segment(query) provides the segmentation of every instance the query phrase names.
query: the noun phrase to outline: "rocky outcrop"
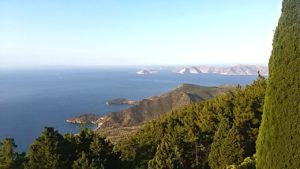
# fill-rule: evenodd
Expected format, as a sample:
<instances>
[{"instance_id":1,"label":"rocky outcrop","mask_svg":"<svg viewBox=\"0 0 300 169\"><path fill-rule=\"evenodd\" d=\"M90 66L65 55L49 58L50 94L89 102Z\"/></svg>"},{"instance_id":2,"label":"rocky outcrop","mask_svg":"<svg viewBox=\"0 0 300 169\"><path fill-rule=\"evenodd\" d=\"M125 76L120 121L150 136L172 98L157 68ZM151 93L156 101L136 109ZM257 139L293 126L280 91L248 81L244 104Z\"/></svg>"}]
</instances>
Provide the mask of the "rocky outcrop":
<instances>
[{"instance_id":1,"label":"rocky outcrop","mask_svg":"<svg viewBox=\"0 0 300 169\"><path fill-rule=\"evenodd\" d=\"M77 117L70 118L66 120L66 122L76 124L98 124L100 119L104 120L102 119L104 118L91 113L87 113L89 114L84 114Z\"/></svg>"},{"instance_id":2,"label":"rocky outcrop","mask_svg":"<svg viewBox=\"0 0 300 169\"><path fill-rule=\"evenodd\" d=\"M140 102L138 101L130 100L123 98L119 98L117 99L111 100L106 102L107 105L136 105Z\"/></svg>"}]
</instances>

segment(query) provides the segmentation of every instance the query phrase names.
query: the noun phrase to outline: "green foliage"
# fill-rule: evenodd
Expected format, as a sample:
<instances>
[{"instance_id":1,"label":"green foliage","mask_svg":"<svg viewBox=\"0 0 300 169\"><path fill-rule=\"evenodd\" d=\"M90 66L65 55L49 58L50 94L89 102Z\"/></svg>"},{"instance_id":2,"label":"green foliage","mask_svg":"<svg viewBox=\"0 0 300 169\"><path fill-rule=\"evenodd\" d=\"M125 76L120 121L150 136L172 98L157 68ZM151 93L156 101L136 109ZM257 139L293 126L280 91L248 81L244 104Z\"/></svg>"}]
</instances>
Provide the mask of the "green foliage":
<instances>
[{"instance_id":1,"label":"green foliage","mask_svg":"<svg viewBox=\"0 0 300 169\"><path fill-rule=\"evenodd\" d=\"M26 162L25 155L24 153L19 153L15 152L15 148L17 147L14 141L14 139L6 138L0 144L0 169L20 169L24 168L24 163Z\"/></svg>"},{"instance_id":2,"label":"green foliage","mask_svg":"<svg viewBox=\"0 0 300 169\"><path fill-rule=\"evenodd\" d=\"M175 147L169 142L165 141L161 141L163 142L159 145L158 145L156 153L153 159L148 162L148 168L151 169L163 169L176 168L180 168L179 165L180 167L179 161L180 163L180 153L176 145Z\"/></svg>"},{"instance_id":3,"label":"green foliage","mask_svg":"<svg viewBox=\"0 0 300 169\"><path fill-rule=\"evenodd\" d=\"M215 148L215 151L221 155L225 164L221 164L223 168L230 164L239 163L247 156L252 156L255 152L255 143L257 136L261 118L264 101L266 82L265 78L261 77L252 84L244 88L239 87L234 91L219 96L214 99L189 105L182 109L168 113L156 120L150 122L142 129L129 138L122 140L119 144L114 147L115 151L121 152L121 158L129 163L130 168L209 168L208 163L208 157L210 153L211 144L218 144L215 134L218 130L224 138L219 140L221 147ZM228 130L224 130L220 128L220 122L225 119L228 119Z\"/></svg>"},{"instance_id":4,"label":"green foliage","mask_svg":"<svg viewBox=\"0 0 300 169\"><path fill-rule=\"evenodd\" d=\"M88 169L92 166L90 166L90 162L88 160L88 158L87 158L85 153L83 151L82 154L80 158L78 160L74 161L73 165L73 169Z\"/></svg>"},{"instance_id":5,"label":"green foliage","mask_svg":"<svg viewBox=\"0 0 300 169\"><path fill-rule=\"evenodd\" d=\"M28 154L28 160L29 158L28 164L26 168L31 169L57 169L62 168L66 169L71 168L68 166L68 162L67 158L68 152L65 152L65 142L63 136L52 128L45 128L41 135L34 142L30 147Z\"/></svg>"},{"instance_id":6,"label":"green foliage","mask_svg":"<svg viewBox=\"0 0 300 169\"><path fill-rule=\"evenodd\" d=\"M28 169L72 169L88 169L119 168L121 164L119 159L119 155L113 152L113 146L102 137L96 134L91 130L86 128L82 129L78 135L68 134L63 137L63 136L52 128L45 128L44 132L39 136L31 146L27 156L29 160L27 166Z\"/></svg>"},{"instance_id":7,"label":"green foliage","mask_svg":"<svg viewBox=\"0 0 300 169\"><path fill-rule=\"evenodd\" d=\"M223 119L220 124L219 128L214 137L214 140L211 146L211 150L209 156L209 164L212 169L223 169L225 165L226 166L235 163L240 163L243 158L244 150L241 145L241 137L237 130L233 125L232 127L228 119Z\"/></svg>"},{"instance_id":8,"label":"green foliage","mask_svg":"<svg viewBox=\"0 0 300 169\"><path fill-rule=\"evenodd\" d=\"M226 167L226 169L256 169L256 161L255 157L249 157L245 158L243 162L237 165L231 165Z\"/></svg>"},{"instance_id":9,"label":"green foliage","mask_svg":"<svg viewBox=\"0 0 300 169\"><path fill-rule=\"evenodd\" d=\"M257 142L257 169L295 169L300 167L300 137L299 133L300 129L300 79L300 0L284 0L283 2L282 13L274 36L273 45L273 49L269 64L269 77L268 86L266 94L266 99L262 124Z\"/></svg>"}]
</instances>

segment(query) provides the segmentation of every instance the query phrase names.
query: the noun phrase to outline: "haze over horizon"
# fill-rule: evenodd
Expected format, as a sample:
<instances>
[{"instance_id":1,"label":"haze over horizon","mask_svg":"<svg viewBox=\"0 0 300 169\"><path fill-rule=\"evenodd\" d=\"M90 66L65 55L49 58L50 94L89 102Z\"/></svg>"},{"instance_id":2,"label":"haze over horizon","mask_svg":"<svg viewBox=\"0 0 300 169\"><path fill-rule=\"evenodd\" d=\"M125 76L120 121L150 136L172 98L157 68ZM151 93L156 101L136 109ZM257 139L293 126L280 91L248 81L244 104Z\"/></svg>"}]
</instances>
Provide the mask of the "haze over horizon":
<instances>
[{"instance_id":1,"label":"haze over horizon","mask_svg":"<svg viewBox=\"0 0 300 169\"><path fill-rule=\"evenodd\" d=\"M0 68L36 67L51 66L106 66L117 65L121 66L130 65L200 65L207 64L212 65L255 64L266 65L271 54L273 34L280 14L281 0L258 0L248 1L244 0L214 1L197 0L182 1L178 0L168 1L123 1L119 0L109 1L99 1L93 0L88 2L74 1L38 1L30 0L26 1L16 0L0 1Z\"/></svg>"}]
</instances>

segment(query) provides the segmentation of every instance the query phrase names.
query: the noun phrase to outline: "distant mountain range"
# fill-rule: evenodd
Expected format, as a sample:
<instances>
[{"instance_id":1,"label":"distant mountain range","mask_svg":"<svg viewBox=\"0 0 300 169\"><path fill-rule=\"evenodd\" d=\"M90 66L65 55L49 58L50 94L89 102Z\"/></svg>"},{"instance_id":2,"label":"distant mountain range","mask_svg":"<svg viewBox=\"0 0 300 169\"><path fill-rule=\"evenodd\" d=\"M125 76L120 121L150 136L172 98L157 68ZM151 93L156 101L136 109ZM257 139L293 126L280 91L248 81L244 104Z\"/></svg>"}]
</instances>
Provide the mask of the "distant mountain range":
<instances>
[{"instance_id":1,"label":"distant mountain range","mask_svg":"<svg viewBox=\"0 0 300 169\"><path fill-rule=\"evenodd\" d=\"M261 75L268 75L268 68L267 66L253 65L234 65L236 66L226 67L206 66L199 66L198 69L203 73L214 73L226 75L257 75L259 71Z\"/></svg>"},{"instance_id":2,"label":"distant mountain range","mask_svg":"<svg viewBox=\"0 0 300 169\"><path fill-rule=\"evenodd\" d=\"M231 75L257 75L259 71L261 75L267 76L268 74L268 67L264 66L256 65L237 65L233 66L226 67L216 66L200 66L194 67L196 66L190 67L186 67L180 68L177 72L177 73L182 74L191 74L210 73L214 74Z\"/></svg>"},{"instance_id":3,"label":"distant mountain range","mask_svg":"<svg viewBox=\"0 0 300 169\"><path fill-rule=\"evenodd\" d=\"M195 74L208 73L213 74L232 75L257 75L259 71L262 76L268 76L268 68L267 66L255 65L247 65L237 64L239 65L229 66L205 66L207 65L181 67L179 68L175 68L175 72L174 69L173 67L173 72L174 72L181 74ZM142 75L152 74L153 70L142 69L136 73ZM156 73L159 71L155 71Z\"/></svg>"}]
</instances>

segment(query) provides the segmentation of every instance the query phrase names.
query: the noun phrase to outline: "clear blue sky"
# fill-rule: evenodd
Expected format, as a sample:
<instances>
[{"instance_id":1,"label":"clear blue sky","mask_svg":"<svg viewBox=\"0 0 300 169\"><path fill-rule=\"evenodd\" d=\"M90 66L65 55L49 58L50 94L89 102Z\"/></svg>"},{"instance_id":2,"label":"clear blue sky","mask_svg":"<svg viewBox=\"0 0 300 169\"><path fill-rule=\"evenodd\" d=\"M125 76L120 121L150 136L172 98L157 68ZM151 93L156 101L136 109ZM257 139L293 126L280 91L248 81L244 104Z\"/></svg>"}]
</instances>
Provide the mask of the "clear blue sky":
<instances>
[{"instance_id":1,"label":"clear blue sky","mask_svg":"<svg viewBox=\"0 0 300 169\"><path fill-rule=\"evenodd\" d=\"M76 66L101 65L136 65L211 64L233 64L237 63L252 64L267 64L271 51L273 33L280 15L281 0L159 0L29 0L0 0L0 67L16 67L61 65Z\"/></svg>"}]
</instances>

